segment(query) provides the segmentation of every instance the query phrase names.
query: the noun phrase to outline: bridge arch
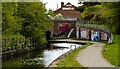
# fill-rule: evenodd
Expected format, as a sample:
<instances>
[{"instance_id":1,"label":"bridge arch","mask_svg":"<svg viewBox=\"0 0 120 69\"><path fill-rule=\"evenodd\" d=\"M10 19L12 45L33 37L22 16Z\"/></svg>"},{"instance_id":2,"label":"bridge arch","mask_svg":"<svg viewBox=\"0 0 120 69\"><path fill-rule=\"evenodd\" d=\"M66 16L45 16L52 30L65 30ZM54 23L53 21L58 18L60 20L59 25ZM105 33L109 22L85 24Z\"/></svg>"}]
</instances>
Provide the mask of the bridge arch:
<instances>
[{"instance_id":1,"label":"bridge arch","mask_svg":"<svg viewBox=\"0 0 120 69\"><path fill-rule=\"evenodd\" d=\"M112 43L113 38L112 34L109 30L105 30L100 28L96 28L87 26L88 27L78 27L79 29L79 33L81 34L81 31L87 31L89 38L85 37L90 40L91 40L92 33L98 32L99 32L100 41L103 40L104 40L103 38L102 40L103 36L101 35L105 34L106 34L106 38L105 40L109 42L110 43ZM79 35L78 37L81 37L83 35ZM84 29L85 30L80 30L80 29ZM77 36L77 32L76 33L76 38ZM71 30L72 30L72 29L71 28ZM92 32L92 31L93 31L94 32ZM105 35L104 35L104 36L105 36Z\"/></svg>"},{"instance_id":2,"label":"bridge arch","mask_svg":"<svg viewBox=\"0 0 120 69\"><path fill-rule=\"evenodd\" d=\"M95 31L102 32L102 33L105 33L107 35L107 40L108 42L112 43L112 39L113 39L113 37L111 31L108 29L108 27L104 24L103 23L96 23L96 22L90 23L90 22L87 22L86 23L81 21L82 21L77 19L76 20L65 20L64 18L63 20L51 20L51 22L53 22L54 25L53 25L53 29L58 32L58 33L59 29L54 28L54 27L57 27L59 23L61 23L61 22L65 22L65 24L71 24L73 26L68 29L68 30L66 30L56 35L60 35L56 37L59 37L61 35L65 33L68 32L66 35L66 36L68 38L67 36L70 35L70 33L72 33L71 31L76 31L74 32L75 33L75 36L77 38L77 28L84 28L87 29L91 31L91 30L95 30ZM53 33L55 33L56 34L52 29ZM71 23L72 23L72 24ZM103 27L102 27L103 26Z\"/></svg>"}]
</instances>

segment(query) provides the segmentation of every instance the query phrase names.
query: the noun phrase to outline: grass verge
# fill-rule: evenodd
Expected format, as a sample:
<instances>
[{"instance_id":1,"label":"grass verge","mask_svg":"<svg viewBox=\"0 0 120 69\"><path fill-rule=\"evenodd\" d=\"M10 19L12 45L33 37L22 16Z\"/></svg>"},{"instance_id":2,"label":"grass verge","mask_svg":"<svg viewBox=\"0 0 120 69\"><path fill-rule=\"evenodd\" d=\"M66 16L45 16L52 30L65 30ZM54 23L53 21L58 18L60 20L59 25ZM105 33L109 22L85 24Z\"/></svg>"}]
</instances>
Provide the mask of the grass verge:
<instances>
[{"instance_id":1,"label":"grass verge","mask_svg":"<svg viewBox=\"0 0 120 69\"><path fill-rule=\"evenodd\" d=\"M79 48L78 48L70 53L65 55L67 56L66 57L58 63L57 62L57 67L83 67L76 61L76 57L79 52L80 51L85 48L89 45L91 44L86 44L88 45L83 46ZM85 69L85 68L84 67L84 69Z\"/></svg>"},{"instance_id":2,"label":"grass verge","mask_svg":"<svg viewBox=\"0 0 120 69\"><path fill-rule=\"evenodd\" d=\"M120 35L114 35L113 43L111 44L107 44L105 45L102 53L106 60L111 63L111 64L116 66L120 66L120 65L119 62L120 64L120 59L118 57L118 45L119 47L118 42L119 44L118 40L120 37Z\"/></svg>"}]
</instances>

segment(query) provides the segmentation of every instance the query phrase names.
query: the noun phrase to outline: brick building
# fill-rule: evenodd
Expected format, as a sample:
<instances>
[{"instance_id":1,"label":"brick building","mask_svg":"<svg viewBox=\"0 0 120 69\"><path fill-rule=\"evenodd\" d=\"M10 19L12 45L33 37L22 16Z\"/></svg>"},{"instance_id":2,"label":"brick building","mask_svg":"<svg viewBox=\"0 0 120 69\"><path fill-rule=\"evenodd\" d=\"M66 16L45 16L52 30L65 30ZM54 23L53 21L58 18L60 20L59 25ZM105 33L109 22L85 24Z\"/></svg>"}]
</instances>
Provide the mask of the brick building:
<instances>
[{"instance_id":1,"label":"brick building","mask_svg":"<svg viewBox=\"0 0 120 69\"><path fill-rule=\"evenodd\" d=\"M83 24L87 22L81 20L80 16L80 12L75 10L76 7L70 3L69 2L66 4L63 3L65 2L61 2L61 8L58 9L54 11L53 12L57 14L52 20L51 22L53 22L51 28L51 37L53 37L53 35L57 37L62 36L60 35L65 35L62 37L68 37L70 32L72 31L72 35L73 34L75 38L83 39L87 39L91 40L95 39L93 38L95 35L99 36L100 41L101 40L107 40L107 36L105 32L101 32L95 29L92 29L79 26ZM72 30L73 28L73 32Z\"/></svg>"},{"instance_id":2,"label":"brick building","mask_svg":"<svg viewBox=\"0 0 120 69\"><path fill-rule=\"evenodd\" d=\"M52 21L54 22L52 26L52 34L55 34L57 36L64 32L72 30L70 29L75 27L75 23L79 20L80 20L80 12L76 11L75 9L76 7L70 3L69 2L66 4L63 3L65 2L61 2L61 8L58 9L54 11L53 12L59 15L56 15L59 17L57 17Z\"/></svg>"}]
</instances>

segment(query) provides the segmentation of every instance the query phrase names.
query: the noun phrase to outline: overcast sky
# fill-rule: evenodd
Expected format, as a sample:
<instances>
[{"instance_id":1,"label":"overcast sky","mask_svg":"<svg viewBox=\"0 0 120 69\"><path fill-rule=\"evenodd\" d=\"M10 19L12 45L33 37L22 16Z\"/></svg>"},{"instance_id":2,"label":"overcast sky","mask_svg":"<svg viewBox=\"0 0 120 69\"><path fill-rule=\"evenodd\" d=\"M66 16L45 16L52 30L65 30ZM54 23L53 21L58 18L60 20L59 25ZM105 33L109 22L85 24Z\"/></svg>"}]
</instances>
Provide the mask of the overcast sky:
<instances>
[{"instance_id":1,"label":"overcast sky","mask_svg":"<svg viewBox=\"0 0 120 69\"><path fill-rule=\"evenodd\" d=\"M46 6L47 9L56 10L57 8L57 3L59 8L61 7L61 2L65 2L63 3L66 4L69 2L74 5L76 6L80 5L78 3L80 2L77 0L42 0L43 3L47 3Z\"/></svg>"},{"instance_id":2,"label":"overcast sky","mask_svg":"<svg viewBox=\"0 0 120 69\"><path fill-rule=\"evenodd\" d=\"M46 8L49 9L50 8L52 10L56 10L57 8L57 3L59 8L61 7L61 2L65 2L63 3L65 4L69 2L74 5L77 6L81 5L77 3L79 3L79 0L47 0L42 0L43 3L47 3ZM89 1L96 2L94 1L107 2L116 2L120 1L120 0L80 0L81 1Z\"/></svg>"}]
</instances>

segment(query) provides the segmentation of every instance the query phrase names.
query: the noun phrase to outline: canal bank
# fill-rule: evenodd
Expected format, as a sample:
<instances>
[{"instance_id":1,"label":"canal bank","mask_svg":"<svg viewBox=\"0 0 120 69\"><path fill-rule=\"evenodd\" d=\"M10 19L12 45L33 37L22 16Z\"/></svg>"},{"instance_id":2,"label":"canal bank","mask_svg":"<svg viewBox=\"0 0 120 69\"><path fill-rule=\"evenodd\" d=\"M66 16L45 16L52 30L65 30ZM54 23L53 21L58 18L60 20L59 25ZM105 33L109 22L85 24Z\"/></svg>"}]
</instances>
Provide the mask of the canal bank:
<instances>
[{"instance_id":1,"label":"canal bank","mask_svg":"<svg viewBox=\"0 0 120 69\"><path fill-rule=\"evenodd\" d=\"M90 42L92 41L88 42L93 44L86 47L88 48L82 49L84 50L79 50L77 54L77 57L74 52L74 51L70 53L67 53L63 55L54 61L50 66L51 67L81 67L81 66L86 68L87 67L89 68L87 69L92 69L94 67L103 67L101 68L105 67L109 68L114 69L116 69L116 67L112 65L108 62L106 61L104 57L103 57L101 53L102 53L104 45L105 45L105 43L97 42ZM77 60L77 63L74 63L74 60L76 62ZM73 58L71 58L72 55ZM84 47L83 45L82 47ZM105 69L107 68L103 68ZM71 64L72 63L74 64Z\"/></svg>"},{"instance_id":2,"label":"canal bank","mask_svg":"<svg viewBox=\"0 0 120 69\"><path fill-rule=\"evenodd\" d=\"M77 49L77 48L82 47L83 45L80 45L80 44L74 44L74 43L57 43L57 44L54 44L56 47L62 47L57 49L55 49L50 51L51 52L50 54L47 54L47 56L48 56L46 59L48 59L48 57L49 57L50 60L48 64L48 61L47 60L45 64L46 64L46 67L49 67L49 65L51 65L52 63L65 54L72 51L73 50ZM73 45L73 47L72 48L70 48L71 45ZM74 46L76 46L75 48ZM54 58L55 57L55 58ZM46 63L47 63L47 64Z\"/></svg>"},{"instance_id":3,"label":"canal bank","mask_svg":"<svg viewBox=\"0 0 120 69\"><path fill-rule=\"evenodd\" d=\"M40 50L41 49L31 51L26 53L23 53L19 55L18 54L14 56L9 57L9 59L3 60L3 64L2 62L3 66L3 68L6 67L16 67L20 68L27 67L48 67L55 59L56 61L56 57L57 58L65 53L66 53L71 50L75 49L75 47L70 48L71 44L76 46L77 49L79 47L83 45L79 44L71 43L55 43L52 45L54 45L57 47L53 49L48 50L50 49ZM58 46L63 46L63 45L66 46L61 48ZM67 46L69 47L66 47Z\"/></svg>"},{"instance_id":4,"label":"canal bank","mask_svg":"<svg viewBox=\"0 0 120 69\"><path fill-rule=\"evenodd\" d=\"M9 59L4 61L3 62L3 67L17 67L21 68L26 67L39 67L37 68L42 67L63 67L61 66L65 67L63 66L67 63L70 65L75 65L73 66L64 66L67 67L75 67L84 66L84 65L78 62L82 62L78 60L79 57L83 58L79 55L78 56L77 61L75 60L77 59L73 56L77 53L75 52L79 52L78 55L81 52L85 50L86 50L86 48L84 50L84 47L87 47L86 46L79 44L79 42L82 43L80 42L87 44L87 43L90 44L94 45L95 44L94 48L98 48L97 45L99 45L100 42L84 41L76 40L66 39L62 39L58 41L60 41L69 42L67 43L56 43L56 42L51 45L54 45L54 48L53 49L37 50L36 50L29 52L26 54L25 53L20 55L9 57ZM73 57L75 58L72 58L73 62L74 64L69 64L72 63L72 61L69 62L69 61L71 58L72 57ZM94 50L88 50L87 53L88 54L92 51ZM74 47L70 48L71 44ZM100 44L101 49L103 45ZM89 48L93 46L88 46L87 48ZM77 42L77 44L76 44L72 42ZM84 59L87 59L84 56L83 54ZM95 49L98 50L102 50L100 49ZM65 62L64 59L67 59ZM81 50L82 48L83 50ZM85 53L84 51L83 53ZM93 53L95 53L94 51ZM89 55L88 57L90 57ZM87 67L86 65L85 67ZM70 43L71 42L73 43Z\"/></svg>"},{"instance_id":5,"label":"canal bank","mask_svg":"<svg viewBox=\"0 0 120 69\"><path fill-rule=\"evenodd\" d=\"M75 59L75 58L79 51L83 50L84 49L89 45L91 44L86 44L88 45L84 45L74 50L68 52L62 55L58 58L52 63L48 66L50 67L82 67Z\"/></svg>"}]
</instances>

